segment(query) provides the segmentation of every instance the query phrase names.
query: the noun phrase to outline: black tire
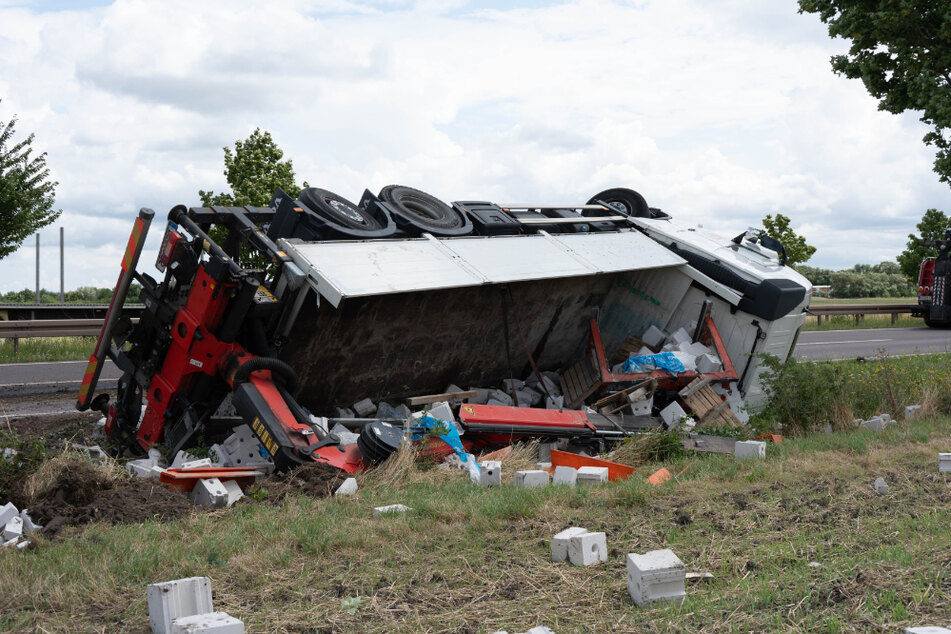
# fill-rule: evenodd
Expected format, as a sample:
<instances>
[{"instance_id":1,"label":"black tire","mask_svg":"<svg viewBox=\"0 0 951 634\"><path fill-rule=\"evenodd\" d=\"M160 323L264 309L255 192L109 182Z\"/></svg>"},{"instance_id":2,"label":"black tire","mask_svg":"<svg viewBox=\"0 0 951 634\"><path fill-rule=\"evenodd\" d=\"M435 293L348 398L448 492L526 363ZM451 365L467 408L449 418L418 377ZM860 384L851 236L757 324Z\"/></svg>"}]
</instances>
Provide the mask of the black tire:
<instances>
[{"instance_id":1,"label":"black tire","mask_svg":"<svg viewBox=\"0 0 951 634\"><path fill-rule=\"evenodd\" d=\"M593 204L604 203L616 210L630 216L647 218L652 216L648 205L644 197L636 191L625 188L612 188L614 189L605 190L597 194L590 199L587 204Z\"/></svg>"},{"instance_id":2,"label":"black tire","mask_svg":"<svg viewBox=\"0 0 951 634\"><path fill-rule=\"evenodd\" d=\"M299 195L298 200L318 215L339 225L352 229L374 231L385 229L384 225L375 217L357 205L334 193L326 190L311 187L303 190Z\"/></svg>"},{"instance_id":3,"label":"black tire","mask_svg":"<svg viewBox=\"0 0 951 634\"><path fill-rule=\"evenodd\" d=\"M389 204L399 227L410 234L426 232L442 236L468 235L472 230L472 224L467 216L431 195L410 187L399 185L388 185L380 191L379 198Z\"/></svg>"}]
</instances>

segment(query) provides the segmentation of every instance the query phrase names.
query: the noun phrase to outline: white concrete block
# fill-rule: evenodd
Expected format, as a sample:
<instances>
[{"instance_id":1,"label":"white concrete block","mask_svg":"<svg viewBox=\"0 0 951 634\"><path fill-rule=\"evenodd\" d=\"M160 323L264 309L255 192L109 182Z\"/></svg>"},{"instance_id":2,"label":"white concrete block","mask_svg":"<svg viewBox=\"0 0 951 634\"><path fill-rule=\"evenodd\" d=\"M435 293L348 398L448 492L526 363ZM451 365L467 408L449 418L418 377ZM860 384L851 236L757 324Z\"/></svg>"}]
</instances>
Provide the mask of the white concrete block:
<instances>
[{"instance_id":1,"label":"white concrete block","mask_svg":"<svg viewBox=\"0 0 951 634\"><path fill-rule=\"evenodd\" d=\"M347 496L355 494L358 490L358 485L356 479L352 477L349 477L343 482L334 493L335 496Z\"/></svg>"},{"instance_id":2,"label":"white concrete block","mask_svg":"<svg viewBox=\"0 0 951 634\"><path fill-rule=\"evenodd\" d=\"M127 472L134 477L149 478L151 473L152 468L156 466L155 462L149 458L141 459L132 460L126 463Z\"/></svg>"},{"instance_id":3,"label":"white concrete block","mask_svg":"<svg viewBox=\"0 0 951 634\"><path fill-rule=\"evenodd\" d=\"M359 434L353 432L339 422L332 428L331 432L338 437L340 446L348 446L357 444Z\"/></svg>"},{"instance_id":4,"label":"white concrete block","mask_svg":"<svg viewBox=\"0 0 951 634\"><path fill-rule=\"evenodd\" d=\"M517 379L510 378L502 380L502 388L506 393L510 394L514 391L520 390L524 387L525 383L524 381Z\"/></svg>"},{"instance_id":5,"label":"white concrete block","mask_svg":"<svg viewBox=\"0 0 951 634\"><path fill-rule=\"evenodd\" d=\"M492 401L498 401L500 405L511 406L515 403L514 402L511 396L503 390L495 389L489 393L489 399L488 404L493 405Z\"/></svg>"},{"instance_id":6,"label":"white concrete block","mask_svg":"<svg viewBox=\"0 0 951 634\"><path fill-rule=\"evenodd\" d=\"M541 404L543 399L543 396L541 392L528 387L516 391L520 408L521 407L535 407Z\"/></svg>"},{"instance_id":7,"label":"white concrete block","mask_svg":"<svg viewBox=\"0 0 951 634\"><path fill-rule=\"evenodd\" d=\"M197 458L188 453L184 451L179 451L175 456L169 468L176 469L181 468L184 463L196 460Z\"/></svg>"},{"instance_id":8,"label":"white concrete block","mask_svg":"<svg viewBox=\"0 0 951 634\"><path fill-rule=\"evenodd\" d=\"M555 632L546 626L542 625L541 626L537 626L528 630L523 634L555 634Z\"/></svg>"},{"instance_id":9,"label":"white concrete block","mask_svg":"<svg viewBox=\"0 0 951 634\"><path fill-rule=\"evenodd\" d=\"M153 464L160 465L164 462L162 454L158 449L154 448L150 448L148 451L148 459L153 461Z\"/></svg>"},{"instance_id":10,"label":"white concrete block","mask_svg":"<svg viewBox=\"0 0 951 634\"><path fill-rule=\"evenodd\" d=\"M670 549L648 551L642 555L635 553L627 554L627 582L629 594L637 605L644 605L657 601L670 601L680 604L685 598L685 566Z\"/></svg>"},{"instance_id":11,"label":"white concrete block","mask_svg":"<svg viewBox=\"0 0 951 634\"><path fill-rule=\"evenodd\" d=\"M911 405L905 407L904 412L904 419L909 420L914 417L920 415L922 407L921 405Z\"/></svg>"},{"instance_id":12,"label":"white concrete block","mask_svg":"<svg viewBox=\"0 0 951 634\"><path fill-rule=\"evenodd\" d=\"M223 612L212 612L203 614L182 617L172 620L170 634L244 634L245 630L243 622Z\"/></svg>"},{"instance_id":13,"label":"white concrete block","mask_svg":"<svg viewBox=\"0 0 951 634\"><path fill-rule=\"evenodd\" d=\"M358 417L363 418L371 417L375 414L377 407L368 397L353 404L352 408Z\"/></svg>"},{"instance_id":14,"label":"white concrete block","mask_svg":"<svg viewBox=\"0 0 951 634\"><path fill-rule=\"evenodd\" d=\"M191 498L194 504L204 506L212 506L222 508L227 506L229 497L228 491L223 484L218 478L206 478L198 481L191 493Z\"/></svg>"},{"instance_id":15,"label":"white concrete block","mask_svg":"<svg viewBox=\"0 0 951 634\"><path fill-rule=\"evenodd\" d=\"M376 518L389 515L402 515L414 509L401 504L394 504L375 508L373 509L373 517Z\"/></svg>"},{"instance_id":16,"label":"white concrete block","mask_svg":"<svg viewBox=\"0 0 951 634\"><path fill-rule=\"evenodd\" d=\"M744 459L763 459L766 455L766 443L763 441L737 441L734 447L734 457L739 460Z\"/></svg>"},{"instance_id":17,"label":"white concrete block","mask_svg":"<svg viewBox=\"0 0 951 634\"><path fill-rule=\"evenodd\" d=\"M160 476L166 470L162 467L157 465L152 467L149 473L148 477L153 480L159 480Z\"/></svg>"},{"instance_id":18,"label":"white concrete block","mask_svg":"<svg viewBox=\"0 0 951 634\"><path fill-rule=\"evenodd\" d=\"M480 465L480 469L478 473L478 484L481 486L501 486L502 464L500 461L483 461Z\"/></svg>"},{"instance_id":19,"label":"white concrete block","mask_svg":"<svg viewBox=\"0 0 951 634\"><path fill-rule=\"evenodd\" d=\"M664 421L668 427L672 429L678 426L683 419L688 418L686 413L678 402L674 401L658 412L660 416Z\"/></svg>"},{"instance_id":20,"label":"white concrete block","mask_svg":"<svg viewBox=\"0 0 951 634\"><path fill-rule=\"evenodd\" d=\"M607 467L600 467L586 466L580 467L577 471L577 483L589 485L600 484L608 481L609 471Z\"/></svg>"},{"instance_id":21,"label":"white concrete block","mask_svg":"<svg viewBox=\"0 0 951 634\"><path fill-rule=\"evenodd\" d=\"M889 486L882 477L878 477L873 484L873 487L879 495L886 495L889 491Z\"/></svg>"},{"instance_id":22,"label":"white concrete block","mask_svg":"<svg viewBox=\"0 0 951 634\"><path fill-rule=\"evenodd\" d=\"M210 468L213 466L212 462L210 458L203 458L201 459L192 460L185 462L183 462L180 468L185 470L189 469Z\"/></svg>"},{"instance_id":23,"label":"white concrete block","mask_svg":"<svg viewBox=\"0 0 951 634\"><path fill-rule=\"evenodd\" d=\"M4 541L0 538L0 545L5 548L6 547L18 547L18 537L10 540Z\"/></svg>"},{"instance_id":24,"label":"white concrete block","mask_svg":"<svg viewBox=\"0 0 951 634\"><path fill-rule=\"evenodd\" d=\"M574 468L566 466L557 466L555 469L553 479L553 484L557 485L562 484L574 487L577 483L578 471Z\"/></svg>"},{"instance_id":25,"label":"white concrete block","mask_svg":"<svg viewBox=\"0 0 951 634\"><path fill-rule=\"evenodd\" d=\"M232 433L219 445L214 445L212 449L223 466L236 467L265 467L270 474L274 469L273 461L267 453L254 433L248 425L244 424L233 428Z\"/></svg>"},{"instance_id":26,"label":"white concrete block","mask_svg":"<svg viewBox=\"0 0 951 634\"><path fill-rule=\"evenodd\" d=\"M876 416L860 423L862 429L874 431L882 431L888 422L880 416Z\"/></svg>"},{"instance_id":27,"label":"white concrete block","mask_svg":"<svg viewBox=\"0 0 951 634\"><path fill-rule=\"evenodd\" d=\"M7 521L2 530L2 537L4 541L12 540L22 538L24 530L23 524L23 520L17 515Z\"/></svg>"},{"instance_id":28,"label":"white concrete block","mask_svg":"<svg viewBox=\"0 0 951 634\"><path fill-rule=\"evenodd\" d=\"M15 545L17 549L24 549L30 545L30 540L24 540L16 543Z\"/></svg>"},{"instance_id":29,"label":"white concrete block","mask_svg":"<svg viewBox=\"0 0 951 634\"><path fill-rule=\"evenodd\" d=\"M938 453L938 462L939 472L943 473L946 472L951 472L951 453Z\"/></svg>"},{"instance_id":30,"label":"white concrete block","mask_svg":"<svg viewBox=\"0 0 951 634\"><path fill-rule=\"evenodd\" d=\"M549 485L549 475L547 471L539 470L525 470L515 472L514 481L515 486L528 488L541 487Z\"/></svg>"},{"instance_id":31,"label":"white concrete block","mask_svg":"<svg viewBox=\"0 0 951 634\"><path fill-rule=\"evenodd\" d=\"M576 534L569 539L568 552L569 561L574 565L579 566L588 566L603 562L607 560L606 534L602 532Z\"/></svg>"},{"instance_id":32,"label":"white concrete block","mask_svg":"<svg viewBox=\"0 0 951 634\"><path fill-rule=\"evenodd\" d=\"M684 367L684 371L691 372L696 371L697 368L696 363L696 356L689 352L684 352L677 350L672 351L673 356L679 360Z\"/></svg>"},{"instance_id":33,"label":"white concrete block","mask_svg":"<svg viewBox=\"0 0 951 634\"><path fill-rule=\"evenodd\" d=\"M474 390L477 392L476 396L465 400L467 403L478 404L487 404L489 400L492 390L484 388L470 387L470 391Z\"/></svg>"},{"instance_id":34,"label":"white concrete block","mask_svg":"<svg viewBox=\"0 0 951 634\"><path fill-rule=\"evenodd\" d=\"M5 525L11 518L19 516L19 511L13 503L8 502L1 507L0 508L0 526Z\"/></svg>"},{"instance_id":35,"label":"white concrete block","mask_svg":"<svg viewBox=\"0 0 951 634\"><path fill-rule=\"evenodd\" d=\"M34 523L29 515L27 510L25 509L20 512L19 516L23 524L23 534L28 535L39 530L42 530L43 527Z\"/></svg>"},{"instance_id":36,"label":"white concrete block","mask_svg":"<svg viewBox=\"0 0 951 634\"><path fill-rule=\"evenodd\" d=\"M696 357L696 362L697 372L705 374L718 372L723 368L719 358L713 354L703 354Z\"/></svg>"},{"instance_id":37,"label":"white concrete block","mask_svg":"<svg viewBox=\"0 0 951 634\"><path fill-rule=\"evenodd\" d=\"M540 470L550 471L552 467L552 463L550 462L537 462L536 464L536 468Z\"/></svg>"},{"instance_id":38,"label":"white concrete block","mask_svg":"<svg viewBox=\"0 0 951 634\"><path fill-rule=\"evenodd\" d=\"M903 629L903 634L951 634L951 629L939 626L920 626Z\"/></svg>"},{"instance_id":39,"label":"white concrete block","mask_svg":"<svg viewBox=\"0 0 951 634\"><path fill-rule=\"evenodd\" d=\"M558 442L544 442L538 444L538 461L543 462L551 462L551 451L558 448Z\"/></svg>"},{"instance_id":40,"label":"white concrete block","mask_svg":"<svg viewBox=\"0 0 951 634\"><path fill-rule=\"evenodd\" d=\"M653 325L651 325L641 336L640 338L645 345L655 350L657 350L664 343L668 336L660 329Z\"/></svg>"},{"instance_id":41,"label":"white concrete block","mask_svg":"<svg viewBox=\"0 0 951 634\"><path fill-rule=\"evenodd\" d=\"M552 562L563 562L568 560L568 549L571 538L580 535L587 533L586 529L579 527L570 527L558 533L552 538L551 545Z\"/></svg>"},{"instance_id":42,"label":"white concrete block","mask_svg":"<svg viewBox=\"0 0 951 634\"><path fill-rule=\"evenodd\" d=\"M651 414L653 407L653 394L649 398L640 398L638 400L631 402L632 415L644 416L648 416Z\"/></svg>"},{"instance_id":43,"label":"white concrete block","mask_svg":"<svg viewBox=\"0 0 951 634\"><path fill-rule=\"evenodd\" d=\"M683 343L691 343L691 335L683 328L679 328L671 334L667 341L675 346L678 346Z\"/></svg>"},{"instance_id":44,"label":"white concrete block","mask_svg":"<svg viewBox=\"0 0 951 634\"><path fill-rule=\"evenodd\" d=\"M235 480L224 480L222 483L227 493L227 497L225 505L227 507L231 507L236 502L244 496L240 486Z\"/></svg>"},{"instance_id":45,"label":"white concrete block","mask_svg":"<svg viewBox=\"0 0 951 634\"><path fill-rule=\"evenodd\" d=\"M206 577L193 577L147 585L148 608L152 631L156 634L172 634L172 621L181 617L186 617L213 612L210 580Z\"/></svg>"}]
</instances>

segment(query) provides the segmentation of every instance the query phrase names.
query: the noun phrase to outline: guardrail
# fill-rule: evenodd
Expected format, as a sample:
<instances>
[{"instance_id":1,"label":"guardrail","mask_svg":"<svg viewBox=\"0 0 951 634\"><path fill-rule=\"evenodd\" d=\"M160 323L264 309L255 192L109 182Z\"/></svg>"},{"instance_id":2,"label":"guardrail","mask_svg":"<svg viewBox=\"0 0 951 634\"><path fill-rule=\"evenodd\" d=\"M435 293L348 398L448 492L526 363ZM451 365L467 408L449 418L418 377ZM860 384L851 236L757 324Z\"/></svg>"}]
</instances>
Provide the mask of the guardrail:
<instances>
[{"instance_id":1,"label":"guardrail","mask_svg":"<svg viewBox=\"0 0 951 634\"><path fill-rule=\"evenodd\" d=\"M19 338L46 337L84 336L99 336L104 319L42 319L40 320L16 320L8 321L0 320L0 339L13 339L14 354L18 353ZM135 318L131 321L135 323L139 320Z\"/></svg>"},{"instance_id":2,"label":"guardrail","mask_svg":"<svg viewBox=\"0 0 951 634\"><path fill-rule=\"evenodd\" d=\"M900 314L912 313L918 308L917 304L827 304L809 306L808 314L816 316L817 324L821 324L824 317L839 315L854 315L856 324L860 323L861 318L866 315L879 314L890 314L892 325L896 322Z\"/></svg>"}]
</instances>

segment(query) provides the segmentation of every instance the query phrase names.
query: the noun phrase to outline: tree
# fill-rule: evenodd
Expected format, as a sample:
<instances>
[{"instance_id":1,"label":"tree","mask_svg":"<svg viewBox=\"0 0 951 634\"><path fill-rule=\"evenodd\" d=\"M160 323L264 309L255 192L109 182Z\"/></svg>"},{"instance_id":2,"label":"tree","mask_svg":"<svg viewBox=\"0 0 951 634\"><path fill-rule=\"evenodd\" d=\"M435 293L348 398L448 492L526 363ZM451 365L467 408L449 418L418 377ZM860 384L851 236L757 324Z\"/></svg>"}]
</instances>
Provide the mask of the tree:
<instances>
[{"instance_id":1,"label":"tree","mask_svg":"<svg viewBox=\"0 0 951 634\"><path fill-rule=\"evenodd\" d=\"M53 210L57 182L49 180L50 171L46 164L46 152L34 157L31 145L34 139L34 133L19 142L13 142L16 121L15 117L6 124L0 123L0 259L15 251L27 237L56 220L61 214L61 210Z\"/></svg>"},{"instance_id":2,"label":"tree","mask_svg":"<svg viewBox=\"0 0 951 634\"><path fill-rule=\"evenodd\" d=\"M917 225L918 235L909 234L906 249L896 257L902 273L916 284L921 263L926 257L932 257L937 255L937 248L933 246L925 246L922 241L942 239L951 220L945 213L935 209L927 209L921 220Z\"/></svg>"},{"instance_id":3,"label":"tree","mask_svg":"<svg viewBox=\"0 0 951 634\"><path fill-rule=\"evenodd\" d=\"M199 190L202 205L243 206L267 206L270 202L274 192L278 187L295 198L300 192L301 188L295 184L295 174L291 160L282 160L284 153L273 140L269 132L263 132L258 127L245 141L237 140L234 145L234 151L227 147L223 147L225 168L224 174L232 190L232 194ZM303 187L309 186L305 181Z\"/></svg>"},{"instance_id":4,"label":"tree","mask_svg":"<svg viewBox=\"0 0 951 634\"><path fill-rule=\"evenodd\" d=\"M951 3L932 0L799 0L800 13L816 13L827 26L830 36L852 40L848 54L832 56L831 63L834 71L849 78L861 79L872 96L879 100L879 109L897 114L909 110L921 112L920 120L933 129L923 138L924 143L938 147L934 168L941 181L951 184Z\"/></svg>"},{"instance_id":5,"label":"tree","mask_svg":"<svg viewBox=\"0 0 951 634\"><path fill-rule=\"evenodd\" d=\"M796 234L790 226L790 219L784 215L777 213L775 218L770 214L766 215L762 222L766 234L777 239L782 243L786 253L788 266L807 262L815 252L816 248L807 244L805 238Z\"/></svg>"}]
</instances>

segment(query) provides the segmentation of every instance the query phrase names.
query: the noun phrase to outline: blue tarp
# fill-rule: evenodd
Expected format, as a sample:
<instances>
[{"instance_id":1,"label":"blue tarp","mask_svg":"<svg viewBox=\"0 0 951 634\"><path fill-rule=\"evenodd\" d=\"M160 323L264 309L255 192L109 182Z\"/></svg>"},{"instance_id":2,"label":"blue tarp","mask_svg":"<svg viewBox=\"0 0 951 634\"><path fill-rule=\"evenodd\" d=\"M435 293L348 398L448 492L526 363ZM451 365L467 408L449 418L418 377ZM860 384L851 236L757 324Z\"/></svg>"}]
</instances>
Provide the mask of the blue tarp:
<instances>
[{"instance_id":1,"label":"blue tarp","mask_svg":"<svg viewBox=\"0 0 951 634\"><path fill-rule=\"evenodd\" d=\"M661 369L673 374L681 373L686 371L685 365L670 352L664 352L656 354L631 357L625 361L621 371L626 374L652 372L657 369Z\"/></svg>"}]
</instances>

